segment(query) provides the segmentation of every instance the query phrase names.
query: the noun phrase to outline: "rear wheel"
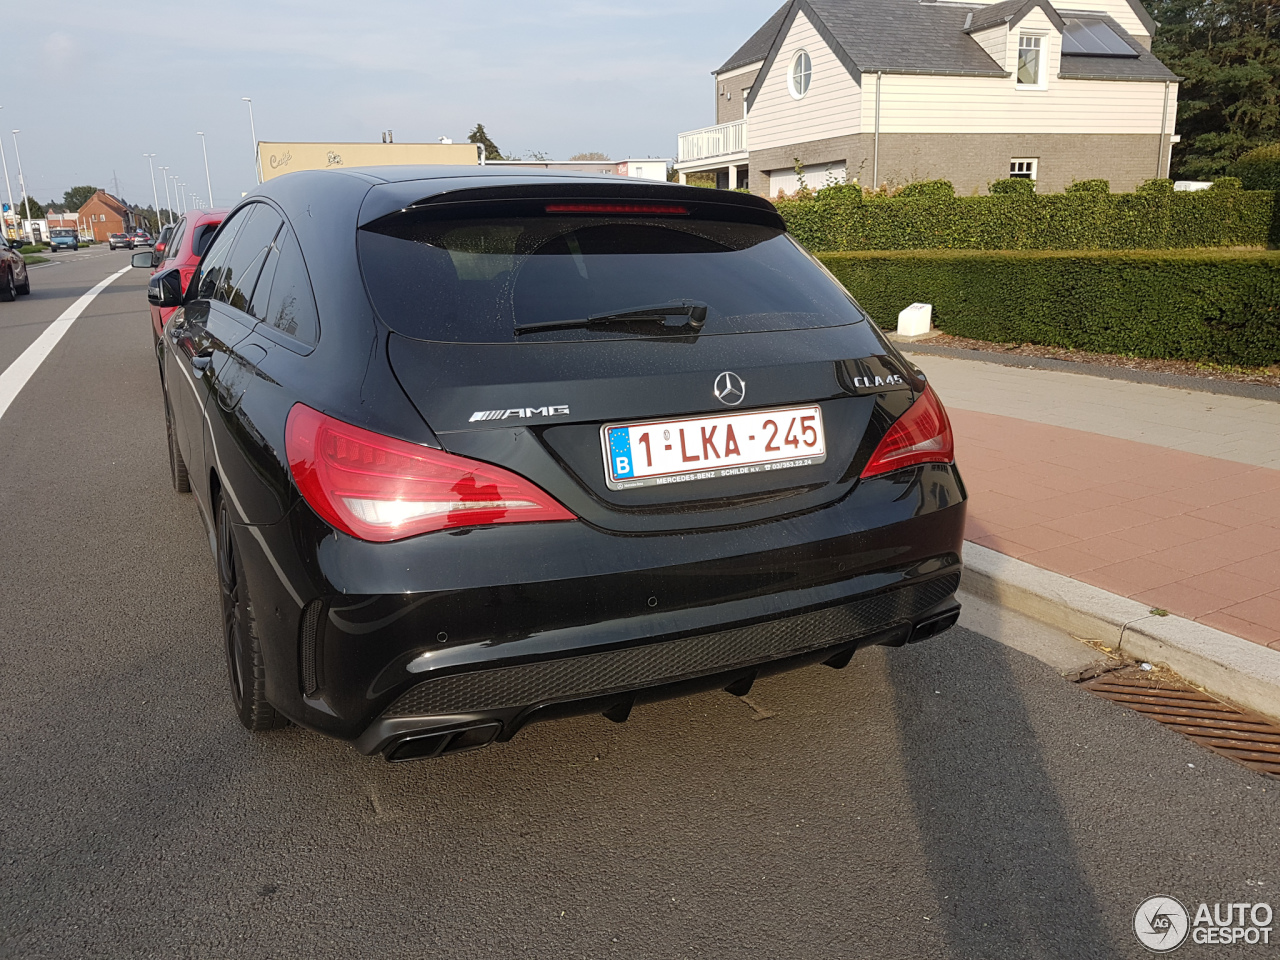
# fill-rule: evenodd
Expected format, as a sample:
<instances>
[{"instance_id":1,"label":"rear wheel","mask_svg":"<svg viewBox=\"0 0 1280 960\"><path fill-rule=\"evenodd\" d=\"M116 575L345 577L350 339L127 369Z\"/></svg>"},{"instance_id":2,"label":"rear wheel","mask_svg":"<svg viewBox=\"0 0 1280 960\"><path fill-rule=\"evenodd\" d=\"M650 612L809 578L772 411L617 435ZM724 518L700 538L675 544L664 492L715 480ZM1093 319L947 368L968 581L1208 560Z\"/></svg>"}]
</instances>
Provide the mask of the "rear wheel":
<instances>
[{"instance_id":1,"label":"rear wheel","mask_svg":"<svg viewBox=\"0 0 1280 960\"><path fill-rule=\"evenodd\" d=\"M177 444L172 412L166 390L164 404L165 410L166 430L173 489L180 493L190 493L191 489L188 471Z\"/></svg>"},{"instance_id":2,"label":"rear wheel","mask_svg":"<svg viewBox=\"0 0 1280 960\"><path fill-rule=\"evenodd\" d=\"M10 268L3 283L0 286L0 301L9 302L15 300L17 295L17 290L14 278L14 270Z\"/></svg>"},{"instance_id":3,"label":"rear wheel","mask_svg":"<svg viewBox=\"0 0 1280 960\"><path fill-rule=\"evenodd\" d=\"M250 731L262 731L285 726L288 722L265 698L265 669L252 606L234 539L230 511L225 499L219 494L214 509L217 528L217 562L222 611L224 642L232 696L240 722Z\"/></svg>"}]
</instances>

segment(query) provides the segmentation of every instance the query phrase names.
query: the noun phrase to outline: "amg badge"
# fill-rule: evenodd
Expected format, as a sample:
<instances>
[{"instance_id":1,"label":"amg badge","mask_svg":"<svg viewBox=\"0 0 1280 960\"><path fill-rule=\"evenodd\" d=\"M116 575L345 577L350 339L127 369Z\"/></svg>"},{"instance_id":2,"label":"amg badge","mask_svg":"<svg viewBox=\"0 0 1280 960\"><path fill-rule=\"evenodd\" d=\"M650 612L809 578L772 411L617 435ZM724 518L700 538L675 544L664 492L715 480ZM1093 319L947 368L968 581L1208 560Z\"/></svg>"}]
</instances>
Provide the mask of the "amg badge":
<instances>
[{"instance_id":1,"label":"amg badge","mask_svg":"<svg viewBox=\"0 0 1280 960\"><path fill-rule=\"evenodd\" d=\"M520 418L567 416L570 412L568 405L558 405L533 408L515 408L503 410L479 411L473 413L469 418L469 422L502 420L513 417Z\"/></svg>"}]
</instances>

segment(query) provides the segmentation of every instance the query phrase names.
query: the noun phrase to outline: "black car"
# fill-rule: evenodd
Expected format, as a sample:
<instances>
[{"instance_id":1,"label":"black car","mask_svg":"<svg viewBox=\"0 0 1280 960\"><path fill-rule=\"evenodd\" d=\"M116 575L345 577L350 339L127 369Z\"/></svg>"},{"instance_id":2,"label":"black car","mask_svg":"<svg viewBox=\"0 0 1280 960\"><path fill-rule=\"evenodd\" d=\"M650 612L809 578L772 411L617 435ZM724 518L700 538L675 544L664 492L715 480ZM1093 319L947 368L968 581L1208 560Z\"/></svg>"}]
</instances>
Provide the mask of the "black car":
<instances>
[{"instance_id":1,"label":"black car","mask_svg":"<svg viewBox=\"0 0 1280 960\"><path fill-rule=\"evenodd\" d=\"M742 696L757 677L815 662L841 668L865 644L899 645L938 634L956 621L965 500L946 414L922 374L897 352L832 276L790 238L773 206L755 196L615 178L440 167L291 173L262 185L223 222L184 293L176 269L153 275L147 296L157 306L179 305L159 342L174 487L194 492L216 556L231 688L241 722L255 731L293 721L398 761L440 755L508 739L529 721L589 711L624 721L634 704L719 687Z\"/></svg>"},{"instance_id":2,"label":"black car","mask_svg":"<svg viewBox=\"0 0 1280 960\"><path fill-rule=\"evenodd\" d=\"M109 235L108 241L109 245L109 249L113 251L119 248L133 249L135 244L133 236L125 233L114 233Z\"/></svg>"},{"instance_id":3,"label":"black car","mask_svg":"<svg viewBox=\"0 0 1280 960\"><path fill-rule=\"evenodd\" d=\"M14 301L17 296L30 294L31 290L28 269L24 258L20 251L21 241L0 238L0 301Z\"/></svg>"}]
</instances>

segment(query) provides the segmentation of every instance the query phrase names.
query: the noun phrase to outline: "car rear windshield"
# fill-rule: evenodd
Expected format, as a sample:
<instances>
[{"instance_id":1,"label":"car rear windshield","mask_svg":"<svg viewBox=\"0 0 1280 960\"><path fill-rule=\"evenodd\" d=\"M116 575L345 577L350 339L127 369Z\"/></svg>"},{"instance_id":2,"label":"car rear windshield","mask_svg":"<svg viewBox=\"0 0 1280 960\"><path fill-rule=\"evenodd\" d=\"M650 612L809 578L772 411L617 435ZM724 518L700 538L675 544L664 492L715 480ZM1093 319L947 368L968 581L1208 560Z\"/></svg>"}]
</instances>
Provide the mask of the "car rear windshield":
<instances>
[{"instance_id":1,"label":"car rear windshield","mask_svg":"<svg viewBox=\"0 0 1280 960\"><path fill-rule=\"evenodd\" d=\"M503 342L669 335L688 330L683 317L669 317L667 327L654 323L610 323L517 335L516 326L561 323L677 301L707 305L701 336L836 326L861 321L865 316L835 279L780 229L759 224L664 217L537 216L441 219L405 212L359 230L360 263L375 309L395 332L417 339L457 342Z\"/></svg>"}]
</instances>

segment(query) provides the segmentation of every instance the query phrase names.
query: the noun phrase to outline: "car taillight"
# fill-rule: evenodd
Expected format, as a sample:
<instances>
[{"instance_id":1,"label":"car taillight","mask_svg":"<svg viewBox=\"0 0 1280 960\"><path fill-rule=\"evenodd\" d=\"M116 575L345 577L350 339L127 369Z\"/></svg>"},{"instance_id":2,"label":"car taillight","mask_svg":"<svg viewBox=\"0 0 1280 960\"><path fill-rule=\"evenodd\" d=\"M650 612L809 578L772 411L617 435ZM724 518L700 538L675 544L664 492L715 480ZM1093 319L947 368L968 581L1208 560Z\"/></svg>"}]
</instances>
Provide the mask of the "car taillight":
<instances>
[{"instance_id":1,"label":"car taillight","mask_svg":"<svg viewBox=\"0 0 1280 960\"><path fill-rule=\"evenodd\" d=\"M926 385L925 390L890 428L878 445L861 474L862 479L910 466L925 463L951 463L954 459L954 442L949 420L944 408L930 386Z\"/></svg>"},{"instance_id":2,"label":"car taillight","mask_svg":"<svg viewBox=\"0 0 1280 960\"><path fill-rule=\"evenodd\" d=\"M359 428L323 414L302 404L294 404L286 423L286 451L292 475L300 492L317 514L337 529L365 541L387 542L448 528L504 523L573 520L574 515L530 481L500 468Z\"/></svg>"}]
</instances>

